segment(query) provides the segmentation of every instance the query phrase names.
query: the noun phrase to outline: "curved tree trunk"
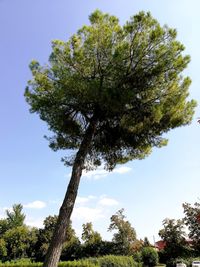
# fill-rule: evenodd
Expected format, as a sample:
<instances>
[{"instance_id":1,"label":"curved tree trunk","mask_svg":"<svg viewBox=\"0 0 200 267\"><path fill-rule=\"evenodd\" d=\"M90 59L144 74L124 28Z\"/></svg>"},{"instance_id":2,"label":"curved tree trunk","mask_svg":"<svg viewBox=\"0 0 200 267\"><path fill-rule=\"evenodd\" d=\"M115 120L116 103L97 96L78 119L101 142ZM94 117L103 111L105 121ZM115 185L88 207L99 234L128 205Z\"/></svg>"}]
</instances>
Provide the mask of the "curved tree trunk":
<instances>
[{"instance_id":1,"label":"curved tree trunk","mask_svg":"<svg viewBox=\"0 0 200 267\"><path fill-rule=\"evenodd\" d=\"M65 240L67 226L69 225L71 213L72 213L76 198L78 190L80 180L84 166L84 162L90 146L95 130L96 122L94 118L92 118L90 123L85 133L85 135L78 151L73 165L71 178L69 183L65 197L62 205L59 212L58 220L48 251L44 262L43 267L56 267L58 264L62 250L62 247Z\"/></svg>"}]
</instances>

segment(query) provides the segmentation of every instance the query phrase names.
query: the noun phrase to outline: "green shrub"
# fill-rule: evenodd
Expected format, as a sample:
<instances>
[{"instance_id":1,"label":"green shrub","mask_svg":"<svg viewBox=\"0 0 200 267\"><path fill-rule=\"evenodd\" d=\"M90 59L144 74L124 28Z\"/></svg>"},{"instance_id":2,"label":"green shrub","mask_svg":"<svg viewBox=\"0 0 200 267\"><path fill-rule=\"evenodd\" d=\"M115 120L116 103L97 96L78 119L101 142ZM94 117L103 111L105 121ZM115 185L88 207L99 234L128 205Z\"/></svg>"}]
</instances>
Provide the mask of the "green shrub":
<instances>
[{"instance_id":1,"label":"green shrub","mask_svg":"<svg viewBox=\"0 0 200 267\"><path fill-rule=\"evenodd\" d=\"M147 266L152 267L157 265L158 263L158 254L156 250L154 248L150 247L144 247L141 252L141 256L142 260L144 266Z\"/></svg>"},{"instance_id":2,"label":"green shrub","mask_svg":"<svg viewBox=\"0 0 200 267\"><path fill-rule=\"evenodd\" d=\"M138 263L142 263L142 256L140 251L136 251L138 252L134 252L133 257L134 260Z\"/></svg>"},{"instance_id":3,"label":"green shrub","mask_svg":"<svg viewBox=\"0 0 200 267\"><path fill-rule=\"evenodd\" d=\"M134 261L132 257L127 256L123 256L107 255L109 256L105 256L97 258L90 258L89 260L93 263L99 265L101 267L138 267L138 264Z\"/></svg>"},{"instance_id":4,"label":"green shrub","mask_svg":"<svg viewBox=\"0 0 200 267\"><path fill-rule=\"evenodd\" d=\"M99 267L98 265L91 262L86 259L86 260L71 261L61 262L59 263L58 267Z\"/></svg>"}]
</instances>

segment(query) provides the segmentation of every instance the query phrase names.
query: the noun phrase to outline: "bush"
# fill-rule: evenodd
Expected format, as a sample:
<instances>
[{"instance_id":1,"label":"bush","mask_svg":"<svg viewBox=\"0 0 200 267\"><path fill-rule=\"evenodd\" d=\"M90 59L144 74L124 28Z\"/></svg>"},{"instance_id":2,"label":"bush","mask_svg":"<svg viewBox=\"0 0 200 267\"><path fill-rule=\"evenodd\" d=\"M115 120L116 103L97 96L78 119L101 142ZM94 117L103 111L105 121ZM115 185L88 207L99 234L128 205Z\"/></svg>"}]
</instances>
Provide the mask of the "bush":
<instances>
[{"instance_id":1,"label":"bush","mask_svg":"<svg viewBox=\"0 0 200 267\"><path fill-rule=\"evenodd\" d=\"M133 258L137 263L142 263L142 255L140 251L136 251L135 253L134 251Z\"/></svg>"},{"instance_id":2,"label":"bush","mask_svg":"<svg viewBox=\"0 0 200 267\"><path fill-rule=\"evenodd\" d=\"M154 248L150 247L144 247L141 252L141 256L142 260L144 266L147 266L152 267L157 265L158 263L158 254L156 250Z\"/></svg>"},{"instance_id":3,"label":"bush","mask_svg":"<svg viewBox=\"0 0 200 267\"><path fill-rule=\"evenodd\" d=\"M90 258L89 260L93 263L100 266L101 267L138 267L138 264L134 261L132 257L126 256L119 256L110 255L106 256L97 258Z\"/></svg>"},{"instance_id":4,"label":"bush","mask_svg":"<svg viewBox=\"0 0 200 267\"><path fill-rule=\"evenodd\" d=\"M87 260L81 260L77 261L73 261L61 262L58 264L58 267L99 267L99 266Z\"/></svg>"}]
</instances>

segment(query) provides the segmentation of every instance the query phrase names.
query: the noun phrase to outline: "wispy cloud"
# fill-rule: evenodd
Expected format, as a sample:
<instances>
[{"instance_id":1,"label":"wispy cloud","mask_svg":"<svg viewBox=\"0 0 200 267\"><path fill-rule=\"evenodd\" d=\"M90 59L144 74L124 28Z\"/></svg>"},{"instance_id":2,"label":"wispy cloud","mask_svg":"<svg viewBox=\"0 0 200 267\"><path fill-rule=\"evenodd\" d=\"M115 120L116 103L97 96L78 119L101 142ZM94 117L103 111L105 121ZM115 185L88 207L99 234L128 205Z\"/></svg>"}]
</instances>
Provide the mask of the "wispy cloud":
<instances>
[{"instance_id":1,"label":"wispy cloud","mask_svg":"<svg viewBox=\"0 0 200 267\"><path fill-rule=\"evenodd\" d=\"M45 226L43 224L44 218L40 218L34 219L32 218L28 218L25 220L25 224L32 227L42 228Z\"/></svg>"},{"instance_id":2,"label":"wispy cloud","mask_svg":"<svg viewBox=\"0 0 200 267\"><path fill-rule=\"evenodd\" d=\"M87 203L92 200L96 199L97 197L90 195L86 197L79 197L79 195L76 199L76 204L81 205L83 205Z\"/></svg>"},{"instance_id":3,"label":"wispy cloud","mask_svg":"<svg viewBox=\"0 0 200 267\"><path fill-rule=\"evenodd\" d=\"M103 209L98 208L82 207L75 207L72 215L72 219L81 220L83 220L87 222L89 221L93 222L98 220L98 219L106 217L105 216L103 210Z\"/></svg>"},{"instance_id":4,"label":"wispy cloud","mask_svg":"<svg viewBox=\"0 0 200 267\"><path fill-rule=\"evenodd\" d=\"M88 171L90 172L83 171L83 173L82 177L84 178L96 180L103 178L109 175L114 173L119 174L123 174L127 173L131 171L131 168L130 167L122 166L120 167L119 167L115 169L111 172L109 172L102 168L99 168L93 171Z\"/></svg>"},{"instance_id":5,"label":"wispy cloud","mask_svg":"<svg viewBox=\"0 0 200 267\"><path fill-rule=\"evenodd\" d=\"M103 197L99 200L98 204L102 205L103 206L115 206L119 204L120 203L116 200L112 198L104 197Z\"/></svg>"},{"instance_id":6,"label":"wispy cloud","mask_svg":"<svg viewBox=\"0 0 200 267\"><path fill-rule=\"evenodd\" d=\"M111 208L113 207L119 204L119 203L116 199L108 197L106 195L103 195L99 196L93 196L77 197L77 199L75 207L72 215L72 219L76 221L83 221L87 222L90 221L92 222L97 221L103 218L105 218L105 214L109 213Z\"/></svg>"},{"instance_id":7,"label":"wispy cloud","mask_svg":"<svg viewBox=\"0 0 200 267\"><path fill-rule=\"evenodd\" d=\"M113 170L114 173L123 174L130 172L132 169L130 167L122 166Z\"/></svg>"},{"instance_id":8,"label":"wispy cloud","mask_svg":"<svg viewBox=\"0 0 200 267\"><path fill-rule=\"evenodd\" d=\"M37 200L32 202L31 202L23 205L24 208L31 209L42 209L46 207L47 206L45 202Z\"/></svg>"},{"instance_id":9,"label":"wispy cloud","mask_svg":"<svg viewBox=\"0 0 200 267\"><path fill-rule=\"evenodd\" d=\"M0 207L0 219L4 218L4 209Z\"/></svg>"}]
</instances>

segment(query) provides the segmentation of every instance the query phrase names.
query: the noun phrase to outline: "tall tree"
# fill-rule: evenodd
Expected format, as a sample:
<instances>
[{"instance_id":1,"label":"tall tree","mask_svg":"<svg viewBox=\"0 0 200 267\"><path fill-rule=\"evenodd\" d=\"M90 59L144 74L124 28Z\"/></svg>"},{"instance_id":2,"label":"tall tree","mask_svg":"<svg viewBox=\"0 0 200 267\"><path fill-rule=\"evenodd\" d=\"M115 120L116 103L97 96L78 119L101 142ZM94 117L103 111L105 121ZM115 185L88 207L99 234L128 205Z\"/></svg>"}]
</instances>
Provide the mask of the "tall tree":
<instances>
[{"instance_id":1,"label":"tall tree","mask_svg":"<svg viewBox=\"0 0 200 267\"><path fill-rule=\"evenodd\" d=\"M64 200L60 210L58 221L46 258L44 266L53 267L57 265L65 238L66 227L69 223L76 197L83 168L94 168L104 163L106 169L111 170L119 163L123 163L135 159L141 159L150 154L153 146L160 147L167 144L167 140L161 136L171 129L190 123L193 115L196 104L194 101L187 101L189 86L191 82L188 77L184 78L181 73L190 61L190 57L182 54L184 46L176 40L176 30L161 26L149 13L141 12L133 17L123 26L119 25L119 20L115 17L97 10L89 16L91 25L83 27L66 42L58 40L52 42L52 52L49 59L49 65L42 66L36 61L31 62L30 67L33 77L28 83L25 93L25 97L31 108L30 110L39 114L41 119L47 122L54 135L49 138L50 146L53 150L64 149L70 149L76 153L63 159L66 165L72 166L72 174Z\"/></svg>"},{"instance_id":2,"label":"tall tree","mask_svg":"<svg viewBox=\"0 0 200 267\"><path fill-rule=\"evenodd\" d=\"M82 246L82 255L85 257L96 257L100 255L102 247L103 244L104 246L104 242L102 242L102 238L100 234L96 231L93 230L93 226L91 222L84 224L83 225L82 239L84 242Z\"/></svg>"},{"instance_id":3,"label":"tall tree","mask_svg":"<svg viewBox=\"0 0 200 267\"><path fill-rule=\"evenodd\" d=\"M126 218L124 214L123 215L124 209L120 209L116 214L111 216L111 223L108 229L109 231L116 230L118 231L115 233L114 234L113 241L116 245L117 251L115 252L121 255L128 255L131 251L131 249L133 245L136 240L136 234L135 230L131 225L129 221L125 220Z\"/></svg>"},{"instance_id":4,"label":"tall tree","mask_svg":"<svg viewBox=\"0 0 200 267\"><path fill-rule=\"evenodd\" d=\"M193 246L196 251L196 252L198 256L200 253L200 204L199 202L195 202L193 206L192 205L188 203L184 203L183 206L185 215L184 220L189 230L189 236L193 241Z\"/></svg>"}]
</instances>

